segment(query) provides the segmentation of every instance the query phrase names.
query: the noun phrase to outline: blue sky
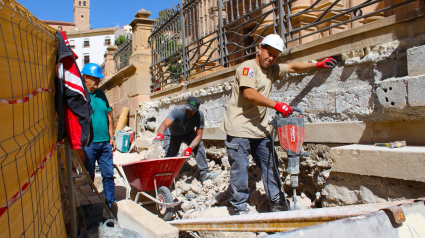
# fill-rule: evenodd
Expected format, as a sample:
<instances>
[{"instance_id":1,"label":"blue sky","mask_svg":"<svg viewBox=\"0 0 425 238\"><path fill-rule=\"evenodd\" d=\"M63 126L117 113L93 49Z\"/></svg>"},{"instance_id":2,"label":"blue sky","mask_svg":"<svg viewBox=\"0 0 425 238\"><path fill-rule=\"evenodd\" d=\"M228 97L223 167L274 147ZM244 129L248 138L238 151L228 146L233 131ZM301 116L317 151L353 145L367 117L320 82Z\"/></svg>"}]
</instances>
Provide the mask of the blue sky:
<instances>
[{"instance_id":1,"label":"blue sky","mask_svg":"<svg viewBox=\"0 0 425 238\"><path fill-rule=\"evenodd\" d=\"M158 16L158 12L173 5L177 1L181 2L181 0L103 0L91 0L90 13L90 19L93 28L99 28L115 26L118 24L121 27L130 23L133 19L138 10L143 8L151 12L153 14L148 18L154 19ZM28 9L34 16L42 20L49 20L73 22L73 0L16 0L22 5Z\"/></svg>"}]
</instances>

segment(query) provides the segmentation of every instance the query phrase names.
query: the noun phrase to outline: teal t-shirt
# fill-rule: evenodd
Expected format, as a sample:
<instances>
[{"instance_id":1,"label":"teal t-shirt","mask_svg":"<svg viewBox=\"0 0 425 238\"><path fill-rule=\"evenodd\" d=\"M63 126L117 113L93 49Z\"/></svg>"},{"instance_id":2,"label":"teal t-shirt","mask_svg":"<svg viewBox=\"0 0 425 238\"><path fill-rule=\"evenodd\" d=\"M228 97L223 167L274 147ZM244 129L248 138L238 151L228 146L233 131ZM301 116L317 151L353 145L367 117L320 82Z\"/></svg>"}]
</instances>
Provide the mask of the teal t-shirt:
<instances>
[{"instance_id":1,"label":"teal t-shirt","mask_svg":"<svg viewBox=\"0 0 425 238\"><path fill-rule=\"evenodd\" d=\"M110 140L108 129L108 120L107 113L112 110L109 105L107 98L103 91L96 89L94 93L90 92L91 103L90 104L92 107L94 112L91 116L93 129L93 136L94 134L93 142L105 142Z\"/></svg>"}]
</instances>

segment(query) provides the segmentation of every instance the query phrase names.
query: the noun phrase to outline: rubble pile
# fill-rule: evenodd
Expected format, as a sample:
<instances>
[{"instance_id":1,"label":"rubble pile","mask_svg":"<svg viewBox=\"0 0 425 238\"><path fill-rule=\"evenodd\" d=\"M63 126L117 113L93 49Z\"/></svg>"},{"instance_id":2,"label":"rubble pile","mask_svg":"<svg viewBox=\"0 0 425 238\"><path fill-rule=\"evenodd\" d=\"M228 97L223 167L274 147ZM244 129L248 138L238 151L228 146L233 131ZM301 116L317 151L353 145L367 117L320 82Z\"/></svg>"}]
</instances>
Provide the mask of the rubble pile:
<instances>
[{"instance_id":1,"label":"rubble pile","mask_svg":"<svg viewBox=\"0 0 425 238\"><path fill-rule=\"evenodd\" d=\"M233 213L226 207L230 207L230 193L229 189L230 167L224 142L211 141L205 144L209 167L210 172L221 171L220 175L212 180L208 180L203 183L201 181L195 158L192 156L184 165L176 179L176 188L171 192L180 200L184 202L181 205L181 209L176 208L177 214L176 219L190 219L203 217L228 216ZM248 181L250 190L249 202L248 207L253 213L264 212L269 212L270 210L261 175L261 169L257 167L252 157L250 157L249 172L249 177ZM321 186L304 186L296 191L301 191L296 201L300 201L304 209L309 209L312 205L311 199L303 191L304 187L314 189ZM280 167L282 178L286 177L284 158L279 156L282 162ZM309 168L309 174L316 174L315 168L311 168L307 166ZM324 159L322 157L320 161L311 159L310 164L316 164ZM308 194L316 195L316 191L309 191ZM182 144L180 151L184 150L186 145ZM292 201L292 197L288 197L288 201ZM292 189L290 195L288 190L287 194L292 196ZM279 155L284 155L280 152ZM284 186L289 188L291 186Z\"/></svg>"},{"instance_id":2,"label":"rubble pile","mask_svg":"<svg viewBox=\"0 0 425 238\"><path fill-rule=\"evenodd\" d=\"M299 181L297 191L301 197L306 196L313 202L312 207L322 207L323 196L322 191L324 189L326 181L330 175L332 163L329 146L321 144L307 144L303 146L304 150L309 152L309 157L300 157L300 173L298 177ZM293 195L291 186L290 175L286 172L287 162L287 154L280 146L276 146L276 150L278 154L280 167L279 168L285 191L291 198Z\"/></svg>"}]
</instances>

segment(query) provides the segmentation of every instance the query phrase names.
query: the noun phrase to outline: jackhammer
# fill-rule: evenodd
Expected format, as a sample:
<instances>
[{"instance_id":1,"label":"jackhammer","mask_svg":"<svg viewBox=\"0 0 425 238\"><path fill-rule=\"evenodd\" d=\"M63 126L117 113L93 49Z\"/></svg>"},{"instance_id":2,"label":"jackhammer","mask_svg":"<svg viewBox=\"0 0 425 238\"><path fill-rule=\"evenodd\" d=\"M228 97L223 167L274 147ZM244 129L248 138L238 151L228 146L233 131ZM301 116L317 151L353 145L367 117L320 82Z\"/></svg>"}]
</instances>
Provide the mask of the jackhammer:
<instances>
[{"instance_id":1,"label":"jackhammer","mask_svg":"<svg viewBox=\"0 0 425 238\"><path fill-rule=\"evenodd\" d=\"M292 107L294 112L298 112L298 116L294 117L284 117L281 113L277 112L276 115L272 121L273 129L273 141L274 139L277 128L280 145L286 150L288 157L288 166L287 171L290 175L291 181L291 186L293 189L293 197L294 205L290 207L286 198L282 183L279 176L278 176L277 180L280 187L281 195L281 201L293 210L300 210L302 206L296 199L296 187L298 187L298 180L300 156L308 157L309 153L304 151L302 147L304 140L304 115L302 110L296 107ZM278 158L275 158L276 154L273 152L271 154L276 174L279 175L278 168ZM273 147L274 149L274 142Z\"/></svg>"}]
</instances>

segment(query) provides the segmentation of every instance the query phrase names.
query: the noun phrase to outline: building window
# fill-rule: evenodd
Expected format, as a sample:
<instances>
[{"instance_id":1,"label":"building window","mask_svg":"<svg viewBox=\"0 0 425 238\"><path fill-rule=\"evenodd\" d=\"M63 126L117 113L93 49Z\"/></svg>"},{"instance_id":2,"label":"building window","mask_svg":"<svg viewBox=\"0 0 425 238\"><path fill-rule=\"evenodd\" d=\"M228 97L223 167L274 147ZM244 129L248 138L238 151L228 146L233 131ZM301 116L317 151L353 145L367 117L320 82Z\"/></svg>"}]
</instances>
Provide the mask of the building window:
<instances>
[{"instance_id":1,"label":"building window","mask_svg":"<svg viewBox=\"0 0 425 238\"><path fill-rule=\"evenodd\" d=\"M90 56L88 55L84 55L84 64L86 64L90 63Z\"/></svg>"},{"instance_id":2,"label":"building window","mask_svg":"<svg viewBox=\"0 0 425 238\"><path fill-rule=\"evenodd\" d=\"M76 41L73 40L69 41L70 45L70 46L73 50L75 47L75 42Z\"/></svg>"},{"instance_id":3,"label":"building window","mask_svg":"<svg viewBox=\"0 0 425 238\"><path fill-rule=\"evenodd\" d=\"M85 39L84 42L84 47L89 47L90 46L89 39Z\"/></svg>"},{"instance_id":4,"label":"building window","mask_svg":"<svg viewBox=\"0 0 425 238\"><path fill-rule=\"evenodd\" d=\"M83 1L83 6L86 6L86 1Z\"/></svg>"},{"instance_id":5,"label":"building window","mask_svg":"<svg viewBox=\"0 0 425 238\"><path fill-rule=\"evenodd\" d=\"M110 45L111 44L111 40L110 37L106 37L105 40L104 46L105 45Z\"/></svg>"},{"instance_id":6,"label":"building window","mask_svg":"<svg viewBox=\"0 0 425 238\"><path fill-rule=\"evenodd\" d=\"M81 15L81 18L84 18L84 15Z\"/></svg>"},{"instance_id":7,"label":"building window","mask_svg":"<svg viewBox=\"0 0 425 238\"><path fill-rule=\"evenodd\" d=\"M79 6L81 6L81 1L79 1Z\"/></svg>"}]
</instances>

